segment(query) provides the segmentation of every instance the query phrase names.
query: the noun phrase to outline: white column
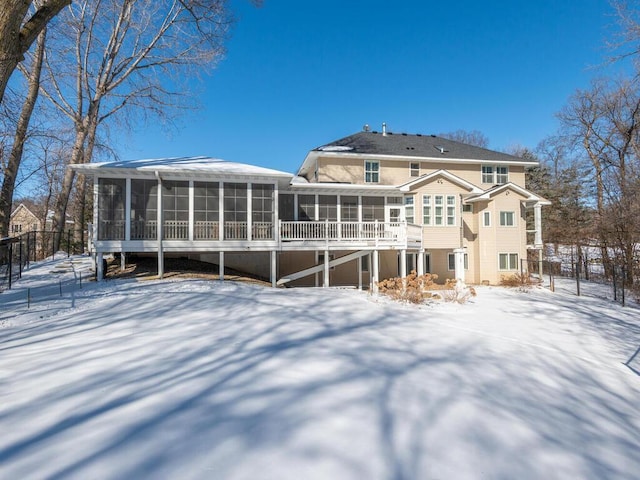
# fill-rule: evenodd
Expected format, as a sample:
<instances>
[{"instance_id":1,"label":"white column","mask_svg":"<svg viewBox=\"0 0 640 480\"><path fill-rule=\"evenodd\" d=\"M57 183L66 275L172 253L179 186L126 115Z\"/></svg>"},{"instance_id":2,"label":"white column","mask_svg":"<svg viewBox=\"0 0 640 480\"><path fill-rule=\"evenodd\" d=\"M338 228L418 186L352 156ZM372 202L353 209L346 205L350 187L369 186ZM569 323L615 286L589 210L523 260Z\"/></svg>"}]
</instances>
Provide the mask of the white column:
<instances>
[{"instance_id":1,"label":"white column","mask_svg":"<svg viewBox=\"0 0 640 480\"><path fill-rule=\"evenodd\" d=\"M218 185L219 191L218 193L219 197L219 227L218 236L219 240L224 240L224 183L220 181Z\"/></svg>"},{"instance_id":2,"label":"white column","mask_svg":"<svg viewBox=\"0 0 640 480\"><path fill-rule=\"evenodd\" d=\"M455 278L458 281L464 283L465 279L464 266L464 256L466 249L464 248L458 248L454 250Z\"/></svg>"},{"instance_id":3,"label":"white column","mask_svg":"<svg viewBox=\"0 0 640 480\"><path fill-rule=\"evenodd\" d=\"M379 254L378 250L373 250L373 260L371 268L372 280L372 289L373 293L378 293L378 288L377 284L379 280Z\"/></svg>"},{"instance_id":4,"label":"white column","mask_svg":"<svg viewBox=\"0 0 640 480\"><path fill-rule=\"evenodd\" d=\"M158 181L157 188L157 253L158 257L157 261L158 267L158 278L162 279L164 271L163 252L163 215L162 208L163 204L162 199L162 180L157 171L156 176Z\"/></svg>"},{"instance_id":5,"label":"white column","mask_svg":"<svg viewBox=\"0 0 640 480\"><path fill-rule=\"evenodd\" d=\"M536 247L541 247L543 243L542 240L542 223L541 212L542 206L539 202L534 205L534 214L535 236L534 243Z\"/></svg>"},{"instance_id":6,"label":"white column","mask_svg":"<svg viewBox=\"0 0 640 480\"><path fill-rule=\"evenodd\" d=\"M420 249L418 253L417 264L417 275L420 276L424 275L424 250Z\"/></svg>"},{"instance_id":7,"label":"white column","mask_svg":"<svg viewBox=\"0 0 640 480\"><path fill-rule=\"evenodd\" d=\"M248 183L246 188L247 200L247 225L246 240L250 241L252 238L252 184Z\"/></svg>"},{"instance_id":8,"label":"white column","mask_svg":"<svg viewBox=\"0 0 640 480\"><path fill-rule=\"evenodd\" d=\"M400 277L404 279L407 275L407 253L406 249L402 249L401 251L400 249Z\"/></svg>"},{"instance_id":9,"label":"white column","mask_svg":"<svg viewBox=\"0 0 640 480\"><path fill-rule=\"evenodd\" d=\"M194 181L190 179L189 184L189 197L188 202L189 200L188 227L188 237L189 241L194 241L194 205L195 203L194 198L195 194L194 189Z\"/></svg>"},{"instance_id":10,"label":"white column","mask_svg":"<svg viewBox=\"0 0 640 480\"><path fill-rule=\"evenodd\" d=\"M98 234L98 226L101 221L99 217L99 179L94 180L93 193L93 219L94 219L92 227L93 233L92 238L93 236L94 247L95 249L95 242L99 241Z\"/></svg>"},{"instance_id":11,"label":"white column","mask_svg":"<svg viewBox=\"0 0 640 480\"><path fill-rule=\"evenodd\" d=\"M126 178L125 197L125 240L128 241L131 239L131 194L132 196L131 187L131 178Z\"/></svg>"},{"instance_id":12,"label":"white column","mask_svg":"<svg viewBox=\"0 0 640 480\"><path fill-rule=\"evenodd\" d=\"M121 254L121 267L120 265L121 271L124 271L126 267L126 255L124 251L121 251L120 256Z\"/></svg>"},{"instance_id":13,"label":"white column","mask_svg":"<svg viewBox=\"0 0 640 480\"><path fill-rule=\"evenodd\" d=\"M224 281L224 268L225 270L224 263L224 251L220 251L219 254L219 279L220 281Z\"/></svg>"},{"instance_id":14,"label":"white column","mask_svg":"<svg viewBox=\"0 0 640 480\"><path fill-rule=\"evenodd\" d=\"M280 231L279 208L279 198L278 185L276 182L274 185L274 196L272 204L274 209L273 214L273 228L274 234L273 241L280 241Z\"/></svg>"},{"instance_id":15,"label":"white column","mask_svg":"<svg viewBox=\"0 0 640 480\"><path fill-rule=\"evenodd\" d=\"M329 254L329 250L325 250L324 253L324 266L323 283L323 287L329 287L329 271L330 273L329 263L330 259Z\"/></svg>"},{"instance_id":16,"label":"white column","mask_svg":"<svg viewBox=\"0 0 640 480\"><path fill-rule=\"evenodd\" d=\"M272 287L276 288L277 284L277 253L274 249L270 252L271 270L271 279Z\"/></svg>"},{"instance_id":17,"label":"white column","mask_svg":"<svg viewBox=\"0 0 640 480\"><path fill-rule=\"evenodd\" d=\"M363 275L362 268L362 261L364 257L359 257L357 260L358 281L358 290L362 290L362 273Z\"/></svg>"}]
</instances>

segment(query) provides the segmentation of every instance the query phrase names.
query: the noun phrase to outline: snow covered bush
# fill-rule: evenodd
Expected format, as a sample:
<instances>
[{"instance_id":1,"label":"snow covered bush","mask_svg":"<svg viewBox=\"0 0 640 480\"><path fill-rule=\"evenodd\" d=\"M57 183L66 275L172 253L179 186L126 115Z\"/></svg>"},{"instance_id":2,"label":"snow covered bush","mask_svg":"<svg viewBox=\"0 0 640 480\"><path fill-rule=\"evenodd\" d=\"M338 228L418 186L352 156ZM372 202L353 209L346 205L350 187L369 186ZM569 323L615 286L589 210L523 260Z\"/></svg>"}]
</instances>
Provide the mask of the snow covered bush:
<instances>
[{"instance_id":1,"label":"snow covered bush","mask_svg":"<svg viewBox=\"0 0 640 480\"><path fill-rule=\"evenodd\" d=\"M418 304L423 302L427 299L433 298L435 296L428 291L433 288L437 275L427 274L418 276L415 271L412 271L406 278L396 277L383 280L377 283L379 293L390 297L395 300Z\"/></svg>"},{"instance_id":2,"label":"snow covered bush","mask_svg":"<svg viewBox=\"0 0 640 480\"><path fill-rule=\"evenodd\" d=\"M472 287L467 285L463 282L459 282L453 279L447 279L444 288L441 293L442 298L445 302L465 304L470 298L477 296L476 290Z\"/></svg>"}]
</instances>

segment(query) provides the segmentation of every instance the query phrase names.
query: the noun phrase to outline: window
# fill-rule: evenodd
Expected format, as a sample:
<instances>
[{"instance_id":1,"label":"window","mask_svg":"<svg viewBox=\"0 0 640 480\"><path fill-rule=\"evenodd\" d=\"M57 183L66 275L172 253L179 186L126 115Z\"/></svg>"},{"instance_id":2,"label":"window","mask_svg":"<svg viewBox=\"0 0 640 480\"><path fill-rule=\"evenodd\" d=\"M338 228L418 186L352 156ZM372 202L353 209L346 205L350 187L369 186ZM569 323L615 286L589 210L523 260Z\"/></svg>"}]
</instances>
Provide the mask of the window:
<instances>
[{"instance_id":1,"label":"window","mask_svg":"<svg viewBox=\"0 0 640 480\"><path fill-rule=\"evenodd\" d=\"M377 220L383 222L385 217L384 212L384 197L362 197L362 221L373 221Z\"/></svg>"},{"instance_id":2,"label":"window","mask_svg":"<svg viewBox=\"0 0 640 480\"><path fill-rule=\"evenodd\" d=\"M482 183L487 183L492 184L494 183L493 170L493 166L489 165L483 165L482 168Z\"/></svg>"},{"instance_id":3,"label":"window","mask_svg":"<svg viewBox=\"0 0 640 480\"><path fill-rule=\"evenodd\" d=\"M499 270L518 270L518 253L499 253Z\"/></svg>"},{"instance_id":4,"label":"window","mask_svg":"<svg viewBox=\"0 0 640 480\"><path fill-rule=\"evenodd\" d=\"M22 231L22 224L16 224L12 225L12 233L21 233Z\"/></svg>"},{"instance_id":5,"label":"window","mask_svg":"<svg viewBox=\"0 0 640 480\"><path fill-rule=\"evenodd\" d=\"M298 195L298 221L315 221L315 195Z\"/></svg>"},{"instance_id":6,"label":"window","mask_svg":"<svg viewBox=\"0 0 640 480\"><path fill-rule=\"evenodd\" d=\"M219 230L218 226L219 218L219 184L216 182L194 182L194 239L198 240L219 238Z\"/></svg>"},{"instance_id":7,"label":"window","mask_svg":"<svg viewBox=\"0 0 640 480\"><path fill-rule=\"evenodd\" d=\"M278 208L280 220L285 221L293 221L295 217L294 216L294 195L288 194L278 194L279 203Z\"/></svg>"},{"instance_id":8,"label":"window","mask_svg":"<svg viewBox=\"0 0 640 480\"><path fill-rule=\"evenodd\" d=\"M414 223L415 218L414 217L414 197L412 196L407 196L404 198L405 206L405 218L407 223Z\"/></svg>"},{"instance_id":9,"label":"window","mask_svg":"<svg viewBox=\"0 0 640 480\"><path fill-rule=\"evenodd\" d=\"M442 226L444 223L443 217L444 209L444 197L441 195L435 195L434 198L435 207L434 224L437 226Z\"/></svg>"},{"instance_id":10,"label":"window","mask_svg":"<svg viewBox=\"0 0 640 480\"><path fill-rule=\"evenodd\" d=\"M379 161L365 161L365 183L379 183Z\"/></svg>"},{"instance_id":11,"label":"window","mask_svg":"<svg viewBox=\"0 0 640 480\"><path fill-rule=\"evenodd\" d=\"M426 273L430 273L431 271L431 261L430 253L425 253L424 256L424 272Z\"/></svg>"},{"instance_id":12,"label":"window","mask_svg":"<svg viewBox=\"0 0 640 480\"><path fill-rule=\"evenodd\" d=\"M500 226L515 226L515 212L511 211L501 211L500 214Z\"/></svg>"},{"instance_id":13,"label":"window","mask_svg":"<svg viewBox=\"0 0 640 480\"><path fill-rule=\"evenodd\" d=\"M410 163L410 176L413 177L419 177L420 175L420 164L418 163Z\"/></svg>"},{"instance_id":14,"label":"window","mask_svg":"<svg viewBox=\"0 0 640 480\"><path fill-rule=\"evenodd\" d=\"M124 230L125 216L125 195L126 183L125 179L98 179L99 198L98 209L98 238L101 240L123 240L125 234ZM15 233L21 231L21 225L14 225L14 227L20 227L20 230L13 231Z\"/></svg>"},{"instance_id":15,"label":"window","mask_svg":"<svg viewBox=\"0 0 640 480\"><path fill-rule=\"evenodd\" d=\"M506 166L497 166L496 169L496 184L501 184L508 183L508 167Z\"/></svg>"},{"instance_id":16,"label":"window","mask_svg":"<svg viewBox=\"0 0 640 480\"><path fill-rule=\"evenodd\" d=\"M491 213L490 211L487 211L483 212L483 226L488 227L492 226L491 225Z\"/></svg>"},{"instance_id":17,"label":"window","mask_svg":"<svg viewBox=\"0 0 640 480\"><path fill-rule=\"evenodd\" d=\"M273 214L274 210L273 206L274 186L270 184L252 184L252 222L269 223L273 223Z\"/></svg>"},{"instance_id":18,"label":"window","mask_svg":"<svg viewBox=\"0 0 640 480\"><path fill-rule=\"evenodd\" d=\"M447 226L455 226L456 222L456 197L453 195L447 195Z\"/></svg>"},{"instance_id":19,"label":"window","mask_svg":"<svg viewBox=\"0 0 640 480\"><path fill-rule=\"evenodd\" d=\"M403 197L387 197L386 200L386 204L389 205L402 205L403 203Z\"/></svg>"},{"instance_id":20,"label":"window","mask_svg":"<svg viewBox=\"0 0 640 480\"><path fill-rule=\"evenodd\" d=\"M450 271L454 271L455 269L455 254L453 253L449 253L448 256L448 270ZM468 271L468 254L465 253L463 263L464 261L464 269Z\"/></svg>"},{"instance_id":21,"label":"window","mask_svg":"<svg viewBox=\"0 0 640 480\"><path fill-rule=\"evenodd\" d=\"M354 222L358 221L358 196L348 196L344 195L340 197L341 209L341 221L346 222Z\"/></svg>"},{"instance_id":22,"label":"window","mask_svg":"<svg viewBox=\"0 0 640 480\"><path fill-rule=\"evenodd\" d=\"M319 208L319 220L337 221L337 196L333 195L319 195L318 210Z\"/></svg>"},{"instance_id":23,"label":"window","mask_svg":"<svg viewBox=\"0 0 640 480\"><path fill-rule=\"evenodd\" d=\"M429 195L423 195L423 225L431 225L432 221L432 215L431 196Z\"/></svg>"},{"instance_id":24,"label":"window","mask_svg":"<svg viewBox=\"0 0 640 480\"><path fill-rule=\"evenodd\" d=\"M224 234L223 238L226 240L241 239L247 239L247 233L246 227L247 217L247 185L243 183L224 183L224 196L223 200L224 204Z\"/></svg>"},{"instance_id":25,"label":"window","mask_svg":"<svg viewBox=\"0 0 640 480\"><path fill-rule=\"evenodd\" d=\"M145 180L131 179L131 239L152 239L157 238L156 224L157 218L157 190L158 184L157 180Z\"/></svg>"},{"instance_id":26,"label":"window","mask_svg":"<svg viewBox=\"0 0 640 480\"><path fill-rule=\"evenodd\" d=\"M462 209L464 213L473 213L473 204L464 204Z\"/></svg>"},{"instance_id":27,"label":"window","mask_svg":"<svg viewBox=\"0 0 640 480\"><path fill-rule=\"evenodd\" d=\"M482 183L495 184L503 184L509 182L508 175L508 166L502 166L484 165L481 167L482 177Z\"/></svg>"}]
</instances>

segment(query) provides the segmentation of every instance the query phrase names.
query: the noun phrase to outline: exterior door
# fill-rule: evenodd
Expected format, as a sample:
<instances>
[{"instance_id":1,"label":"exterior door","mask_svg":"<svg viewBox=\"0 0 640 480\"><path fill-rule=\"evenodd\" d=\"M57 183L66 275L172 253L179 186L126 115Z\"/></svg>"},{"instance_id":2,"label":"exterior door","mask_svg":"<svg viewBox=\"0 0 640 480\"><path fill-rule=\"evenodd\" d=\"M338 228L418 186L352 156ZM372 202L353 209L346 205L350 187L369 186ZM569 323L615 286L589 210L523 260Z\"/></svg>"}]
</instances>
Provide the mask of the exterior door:
<instances>
[{"instance_id":1,"label":"exterior door","mask_svg":"<svg viewBox=\"0 0 640 480\"><path fill-rule=\"evenodd\" d=\"M385 217L385 222L392 223L400 222L404 219L403 210L402 206L386 206Z\"/></svg>"}]
</instances>

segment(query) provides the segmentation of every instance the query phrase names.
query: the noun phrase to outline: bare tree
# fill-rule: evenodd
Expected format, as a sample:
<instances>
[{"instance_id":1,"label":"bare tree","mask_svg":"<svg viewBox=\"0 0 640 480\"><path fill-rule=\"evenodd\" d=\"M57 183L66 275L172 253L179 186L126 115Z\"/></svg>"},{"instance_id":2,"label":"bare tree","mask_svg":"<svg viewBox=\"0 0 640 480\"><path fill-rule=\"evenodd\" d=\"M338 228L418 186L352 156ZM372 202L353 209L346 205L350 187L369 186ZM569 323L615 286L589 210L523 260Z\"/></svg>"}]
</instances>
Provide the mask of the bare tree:
<instances>
[{"instance_id":1,"label":"bare tree","mask_svg":"<svg viewBox=\"0 0 640 480\"><path fill-rule=\"evenodd\" d=\"M601 80L594 82L590 90L578 91L559 115L565 135L573 140L573 145L581 149L590 163L593 183L595 187L595 204L597 215L595 230L599 239L606 269L611 270L610 246L615 249L618 262L625 265L628 283L633 284L634 256L635 245L640 239L640 223L638 219L637 188L640 169L640 99L637 82L624 80L615 82Z\"/></svg>"},{"instance_id":2,"label":"bare tree","mask_svg":"<svg viewBox=\"0 0 640 480\"><path fill-rule=\"evenodd\" d=\"M3 100L5 90L9 79L19 63L24 59L24 55L50 20L55 16L66 6L70 4L72 0L43 0L30 15L30 8L34 2L26 0L4 0L0 9L0 104Z\"/></svg>"},{"instance_id":3,"label":"bare tree","mask_svg":"<svg viewBox=\"0 0 640 480\"><path fill-rule=\"evenodd\" d=\"M60 16L64 26L50 48L55 50L55 59L63 58L54 67L46 55L47 83L42 93L73 123L76 132L70 159L71 164L91 162L98 127L105 122L136 110L143 115L166 115L188 98L188 88L180 89L179 80L213 66L221 57L230 22L225 0L83 0L76 2ZM56 231L56 248L59 244L68 203L74 182L74 171L67 169L60 193L56 201L53 226ZM73 71L60 71L59 64L72 65ZM81 191L78 198L85 198Z\"/></svg>"},{"instance_id":4,"label":"bare tree","mask_svg":"<svg viewBox=\"0 0 640 480\"><path fill-rule=\"evenodd\" d=\"M46 29L43 29L38 37L31 69L27 74L28 86L27 91L14 133L13 140L6 164L3 169L2 185L0 189L0 237L8 236L14 191L18 173L22 160L28 129L38 96L44 53L46 34Z\"/></svg>"},{"instance_id":5,"label":"bare tree","mask_svg":"<svg viewBox=\"0 0 640 480\"><path fill-rule=\"evenodd\" d=\"M489 146L489 141L488 137L481 132L477 130L468 131L460 129L455 131L446 133L440 133L439 136L445 138L463 143L470 145L486 148Z\"/></svg>"}]
</instances>

